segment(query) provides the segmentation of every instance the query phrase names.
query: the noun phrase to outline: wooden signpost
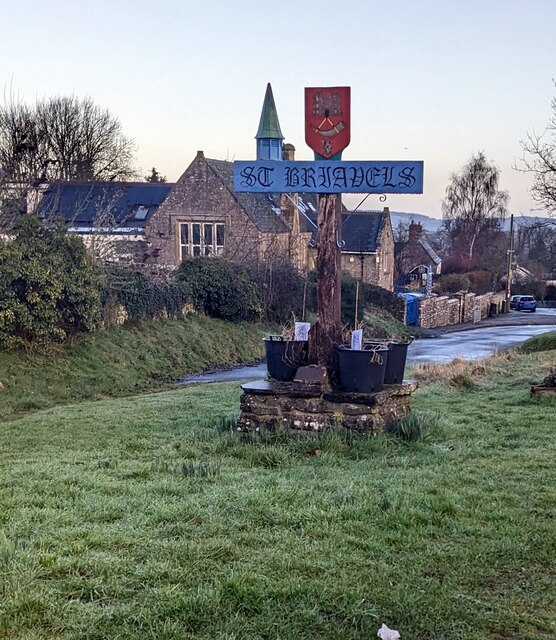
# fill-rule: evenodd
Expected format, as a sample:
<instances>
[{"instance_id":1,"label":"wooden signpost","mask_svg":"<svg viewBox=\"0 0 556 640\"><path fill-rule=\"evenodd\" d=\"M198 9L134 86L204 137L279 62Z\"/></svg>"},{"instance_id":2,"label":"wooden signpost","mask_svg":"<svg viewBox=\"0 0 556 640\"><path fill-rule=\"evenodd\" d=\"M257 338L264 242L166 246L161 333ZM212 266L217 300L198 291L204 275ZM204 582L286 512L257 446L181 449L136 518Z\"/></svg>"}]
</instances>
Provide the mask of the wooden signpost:
<instances>
[{"instance_id":1,"label":"wooden signpost","mask_svg":"<svg viewBox=\"0 0 556 640\"><path fill-rule=\"evenodd\" d=\"M309 346L310 362L326 366L330 376L334 380L334 344L341 341L341 299L340 295L341 251L341 193L375 193L380 194L423 193L423 161L341 162L341 153L350 143L350 87L345 87L305 88L305 138L308 145L315 153L315 162L283 161L234 161L234 187L237 192L318 193L316 252L317 285L317 321L310 334Z\"/></svg>"}]
</instances>

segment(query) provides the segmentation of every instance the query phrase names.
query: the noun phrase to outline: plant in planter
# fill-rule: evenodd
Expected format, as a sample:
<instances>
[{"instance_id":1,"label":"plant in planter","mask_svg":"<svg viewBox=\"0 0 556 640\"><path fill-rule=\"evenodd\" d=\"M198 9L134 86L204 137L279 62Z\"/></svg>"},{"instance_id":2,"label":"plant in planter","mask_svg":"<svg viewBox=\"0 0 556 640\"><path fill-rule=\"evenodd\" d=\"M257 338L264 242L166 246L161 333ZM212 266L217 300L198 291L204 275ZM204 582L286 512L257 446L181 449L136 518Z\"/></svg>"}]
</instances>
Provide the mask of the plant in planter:
<instances>
[{"instance_id":1,"label":"plant in planter","mask_svg":"<svg viewBox=\"0 0 556 640\"><path fill-rule=\"evenodd\" d=\"M406 340L374 340L370 339L364 341L365 346L375 345L380 344L388 347L388 355L385 372L384 384L402 384L404 376L408 348L414 338Z\"/></svg>"},{"instance_id":2,"label":"plant in planter","mask_svg":"<svg viewBox=\"0 0 556 640\"><path fill-rule=\"evenodd\" d=\"M295 319L291 322L286 324L279 335L271 335L264 338L267 367L269 375L276 380L281 381L292 381L299 367L306 365L308 360L308 344L307 340L296 340L295 325Z\"/></svg>"},{"instance_id":3,"label":"plant in planter","mask_svg":"<svg viewBox=\"0 0 556 640\"><path fill-rule=\"evenodd\" d=\"M364 317L365 321L364 326L365 338L363 342L365 346L373 344L382 344L389 348L388 357L385 374L384 384L402 384L403 381L408 348L414 338L409 333L408 328L382 311L377 309L365 312Z\"/></svg>"},{"instance_id":4,"label":"plant in planter","mask_svg":"<svg viewBox=\"0 0 556 640\"><path fill-rule=\"evenodd\" d=\"M371 393L381 391L383 387L389 349L385 343L377 342L363 345L364 349L355 349L345 345L338 345L337 349L339 373L341 385L344 391L348 392Z\"/></svg>"}]
</instances>

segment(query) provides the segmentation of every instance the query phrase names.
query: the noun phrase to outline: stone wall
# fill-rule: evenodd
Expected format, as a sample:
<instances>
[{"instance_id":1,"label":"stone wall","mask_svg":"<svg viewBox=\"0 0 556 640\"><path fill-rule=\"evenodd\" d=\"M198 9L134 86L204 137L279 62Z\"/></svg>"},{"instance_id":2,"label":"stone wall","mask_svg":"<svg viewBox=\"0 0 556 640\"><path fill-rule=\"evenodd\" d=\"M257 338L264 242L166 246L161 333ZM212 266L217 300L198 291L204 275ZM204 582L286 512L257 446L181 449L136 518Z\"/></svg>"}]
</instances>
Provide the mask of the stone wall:
<instances>
[{"instance_id":1,"label":"stone wall","mask_svg":"<svg viewBox=\"0 0 556 640\"><path fill-rule=\"evenodd\" d=\"M420 304L419 325L424 328L433 328L457 324L477 322L489 316L491 303L496 304L497 312L500 312L504 298L504 292L480 294L466 293L457 294L451 297L445 296L432 296L421 299Z\"/></svg>"},{"instance_id":2,"label":"stone wall","mask_svg":"<svg viewBox=\"0 0 556 640\"><path fill-rule=\"evenodd\" d=\"M415 391L416 385L412 383L400 385L385 385L383 391L371 394L332 392L312 397L294 394L286 383L279 383L276 388L261 391L253 388L256 383L242 385L243 393L240 400L241 413L237 423L238 430L245 431L287 429L311 431L325 431L332 428L339 427L366 433L380 433L399 420L409 414L411 394Z\"/></svg>"},{"instance_id":3,"label":"stone wall","mask_svg":"<svg viewBox=\"0 0 556 640\"><path fill-rule=\"evenodd\" d=\"M271 254L288 255L289 239L285 227L279 216L276 216L276 231L262 233L240 207L237 201L220 179L210 167L203 154L199 152L197 156L175 185L164 202L148 223L145 230L145 236L149 246L148 262L171 267L177 266L181 260L179 229L182 222L221 223L225 225L224 256L236 262L256 261Z\"/></svg>"}]
</instances>

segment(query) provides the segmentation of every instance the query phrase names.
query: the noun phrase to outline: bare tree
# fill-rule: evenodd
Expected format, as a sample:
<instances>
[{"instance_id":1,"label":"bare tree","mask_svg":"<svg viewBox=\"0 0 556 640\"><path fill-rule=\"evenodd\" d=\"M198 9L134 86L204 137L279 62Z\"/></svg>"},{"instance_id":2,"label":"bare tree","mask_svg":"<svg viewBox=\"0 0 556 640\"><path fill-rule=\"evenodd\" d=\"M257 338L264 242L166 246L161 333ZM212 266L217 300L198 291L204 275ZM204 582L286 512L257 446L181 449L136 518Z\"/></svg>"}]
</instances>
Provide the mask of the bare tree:
<instances>
[{"instance_id":1,"label":"bare tree","mask_svg":"<svg viewBox=\"0 0 556 640\"><path fill-rule=\"evenodd\" d=\"M11 182L27 182L61 180L106 181L130 179L137 174L133 166L133 158L135 147L133 140L123 135L120 121L107 110L95 104L91 98L80 99L74 96L67 97L59 96L40 100L32 107L10 98L0 109L0 165Z\"/></svg>"},{"instance_id":2,"label":"bare tree","mask_svg":"<svg viewBox=\"0 0 556 640\"><path fill-rule=\"evenodd\" d=\"M451 181L446 190L446 196L442 205L444 220L444 226L451 238L453 249L470 260L473 260L475 246L478 236L483 232L487 230L499 229L506 214L509 197L507 191L500 191L498 187L500 173L496 166L488 162L483 152L479 152L470 159L460 172L451 174Z\"/></svg>"},{"instance_id":3,"label":"bare tree","mask_svg":"<svg viewBox=\"0 0 556 640\"><path fill-rule=\"evenodd\" d=\"M74 96L58 96L37 101L32 107L10 96L0 108L0 227L10 229L27 210L27 198L44 182L73 180L86 181L117 181L130 179L137 175L133 165L134 141L123 135L120 121L107 110L95 104L91 98L80 99Z\"/></svg>"},{"instance_id":4,"label":"bare tree","mask_svg":"<svg viewBox=\"0 0 556 640\"><path fill-rule=\"evenodd\" d=\"M531 195L540 208L545 209L549 215L554 217L556 213L556 97L551 100L552 115L547 126L542 134L528 133L525 140L521 141L523 155L520 166L515 167L519 170L533 175L533 183L530 189ZM556 224L556 220L552 220L553 224Z\"/></svg>"},{"instance_id":5,"label":"bare tree","mask_svg":"<svg viewBox=\"0 0 556 640\"><path fill-rule=\"evenodd\" d=\"M409 231L410 221L405 221L400 220L396 226L393 231L394 242L407 242L409 239Z\"/></svg>"},{"instance_id":6,"label":"bare tree","mask_svg":"<svg viewBox=\"0 0 556 640\"><path fill-rule=\"evenodd\" d=\"M526 224L521 224L518 229L516 244L518 259L521 266L533 271L540 271L542 273L556 273L556 225L549 226L545 223L534 219Z\"/></svg>"}]
</instances>

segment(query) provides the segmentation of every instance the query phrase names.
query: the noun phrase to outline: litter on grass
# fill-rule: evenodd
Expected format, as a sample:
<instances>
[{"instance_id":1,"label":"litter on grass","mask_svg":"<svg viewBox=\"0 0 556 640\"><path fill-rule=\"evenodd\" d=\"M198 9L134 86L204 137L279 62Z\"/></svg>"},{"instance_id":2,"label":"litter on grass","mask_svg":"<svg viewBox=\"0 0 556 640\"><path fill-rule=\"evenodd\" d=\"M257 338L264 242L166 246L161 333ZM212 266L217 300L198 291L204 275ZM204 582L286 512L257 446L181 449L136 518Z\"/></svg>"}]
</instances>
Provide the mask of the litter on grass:
<instances>
[{"instance_id":1,"label":"litter on grass","mask_svg":"<svg viewBox=\"0 0 556 640\"><path fill-rule=\"evenodd\" d=\"M398 631L390 628L383 623L381 627L377 633L377 637L383 640L400 640L401 637Z\"/></svg>"}]
</instances>

